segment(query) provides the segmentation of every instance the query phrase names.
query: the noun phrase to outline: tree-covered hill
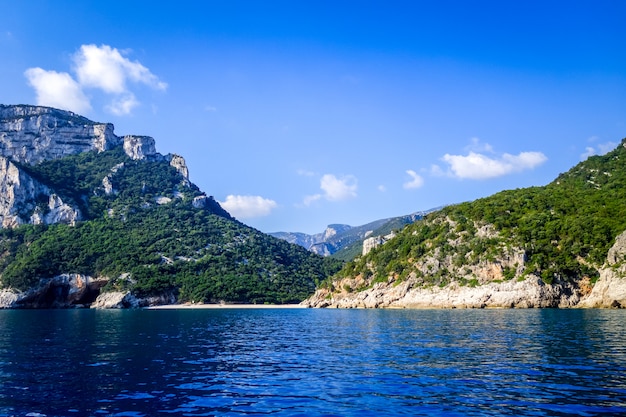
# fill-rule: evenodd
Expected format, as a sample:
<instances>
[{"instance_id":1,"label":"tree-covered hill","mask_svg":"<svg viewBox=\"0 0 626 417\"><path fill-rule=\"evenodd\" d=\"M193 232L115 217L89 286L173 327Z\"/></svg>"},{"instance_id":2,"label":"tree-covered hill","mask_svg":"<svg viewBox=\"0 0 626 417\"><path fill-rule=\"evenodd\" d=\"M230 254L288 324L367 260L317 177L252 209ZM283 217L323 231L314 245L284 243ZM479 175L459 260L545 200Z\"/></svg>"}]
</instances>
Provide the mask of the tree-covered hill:
<instances>
[{"instance_id":1,"label":"tree-covered hill","mask_svg":"<svg viewBox=\"0 0 626 417\"><path fill-rule=\"evenodd\" d=\"M27 224L11 229L0 229L0 282L2 287L22 291L43 286L50 278L63 274L82 274L103 279L107 282L102 291L129 290L138 297L163 294L174 294L178 301L208 302L281 303L299 302L312 293L317 283L338 270L340 263L313 254L300 247L266 235L235 220L211 197L206 196L163 158L136 160L129 158L120 147L104 152L86 152L40 163L36 165L16 164L25 172L81 210L82 220L73 225L62 224L38 225ZM37 203L41 211L49 210L46 200Z\"/></svg>"},{"instance_id":2,"label":"tree-covered hill","mask_svg":"<svg viewBox=\"0 0 626 417\"><path fill-rule=\"evenodd\" d=\"M626 230L626 138L614 151L602 156L592 156L546 186L504 191L483 199L446 207L405 228L395 237L364 256L347 263L341 271L322 285L328 297L366 291L378 282L393 285L410 280L410 288L445 287L452 283L472 287L490 283L524 279L529 276L539 276L546 284L569 283L584 293L592 287L618 234Z\"/></svg>"}]
</instances>

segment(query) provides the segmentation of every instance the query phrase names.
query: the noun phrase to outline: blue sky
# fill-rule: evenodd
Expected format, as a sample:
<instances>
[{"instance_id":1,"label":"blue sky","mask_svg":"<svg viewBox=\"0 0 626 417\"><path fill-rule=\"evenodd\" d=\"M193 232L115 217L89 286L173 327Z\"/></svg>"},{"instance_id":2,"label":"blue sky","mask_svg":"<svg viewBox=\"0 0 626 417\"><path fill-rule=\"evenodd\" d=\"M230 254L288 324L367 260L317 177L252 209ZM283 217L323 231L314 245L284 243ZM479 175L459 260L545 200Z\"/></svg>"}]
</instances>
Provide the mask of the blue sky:
<instances>
[{"instance_id":1,"label":"blue sky","mask_svg":"<svg viewBox=\"0 0 626 417\"><path fill-rule=\"evenodd\" d=\"M186 159L192 181L242 221L265 232L280 231L320 232L330 223L362 224L375 220L482 197L504 190L545 184L588 156L612 150L626 134L626 2L622 1L332 1L204 1L152 2L33 0L26 2L3 2L0 18L0 102L4 104L39 104L70 109L97 121L114 123L116 134L153 135L160 153L178 153Z\"/></svg>"}]
</instances>

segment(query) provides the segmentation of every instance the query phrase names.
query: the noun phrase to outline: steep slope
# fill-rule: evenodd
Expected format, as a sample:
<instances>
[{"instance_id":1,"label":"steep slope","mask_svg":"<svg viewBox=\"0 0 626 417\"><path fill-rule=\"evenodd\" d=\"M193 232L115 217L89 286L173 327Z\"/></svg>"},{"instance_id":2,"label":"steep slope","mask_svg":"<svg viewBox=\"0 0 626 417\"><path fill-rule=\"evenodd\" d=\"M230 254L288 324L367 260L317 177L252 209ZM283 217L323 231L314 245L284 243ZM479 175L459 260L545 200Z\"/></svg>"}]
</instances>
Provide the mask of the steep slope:
<instances>
[{"instance_id":1,"label":"steep slope","mask_svg":"<svg viewBox=\"0 0 626 417\"><path fill-rule=\"evenodd\" d=\"M614 253L625 253L616 239L626 228L626 139L613 151L603 156L594 156L579 164L547 186L505 191L486 198L445 208L405 228L393 239L349 263L336 275L325 283L306 304L313 306L378 307L392 306L403 307L568 307L586 304L599 278L611 271L619 276L623 258L606 260L611 248ZM603 305L621 305L626 299L611 299L610 290Z\"/></svg>"},{"instance_id":2,"label":"steep slope","mask_svg":"<svg viewBox=\"0 0 626 417\"><path fill-rule=\"evenodd\" d=\"M299 302L313 292L316 284L338 269L339 263L312 254L300 247L266 235L235 220L214 200L189 182L187 168L182 156L157 154L153 139L145 136L115 137L112 125L95 123L69 112L33 106L1 106L0 126L9 130L0 132L0 163L0 214L3 220L0 238L0 307L64 307L74 305L127 306L179 302L211 302L276 303ZM97 126L104 126L105 135L100 138ZM40 137L44 145L31 143ZM31 150L17 152L25 147Z\"/></svg>"}]
</instances>

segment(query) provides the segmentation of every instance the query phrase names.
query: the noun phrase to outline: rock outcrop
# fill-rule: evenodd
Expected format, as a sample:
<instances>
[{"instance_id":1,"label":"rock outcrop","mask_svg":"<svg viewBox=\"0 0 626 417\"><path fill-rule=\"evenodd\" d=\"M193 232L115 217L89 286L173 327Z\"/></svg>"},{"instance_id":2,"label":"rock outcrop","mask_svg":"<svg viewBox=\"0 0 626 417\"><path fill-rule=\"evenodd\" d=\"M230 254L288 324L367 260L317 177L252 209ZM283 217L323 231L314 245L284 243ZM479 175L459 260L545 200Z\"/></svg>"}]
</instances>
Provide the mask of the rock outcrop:
<instances>
[{"instance_id":1,"label":"rock outcrop","mask_svg":"<svg viewBox=\"0 0 626 417\"><path fill-rule=\"evenodd\" d=\"M46 107L23 105L12 106L0 105L0 228L13 228L23 224L51 224L58 223L73 224L83 218L80 208L76 203L65 201L52 189L33 178L22 167L89 151L101 152L121 147L132 160L166 160L183 176L185 185L189 185L189 173L184 158L178 155L161 155L156 151L155 140L148 136L129 135L122 137L115 136L113 124L107 123L96 123L71 112ZM111 174L103 178L102 185L105 194L109 195L117 193L111 181L111 175L123 168L124 164L119 164L111 170Z\"/></svg>"},{"instance_id":2,"label":"rock outcrop","mask_svg":"<svg viewBox=\"0 0 626 417\"><path fill-rule=\"evenodd\" d=\"M123 148L126 154L133 160L143 160L157 155L154 138L147 136L128 135L123 137Z\"/></svg>"},{"instance_id":3,"label":"rock outcrop","mask_svg":"<svg viewBox=\"0 0 626 417\"><path fill-rule=\"evenodd\" d=\"M73 154L95 150L100 152L111 149L121 144L122 140L113 134L113 125L109 123L95 123L71 112L45 107L23 105L17 106L10 106L0 105L0 155L20 163L33 165L46 160L56 159Z\"/></svg>"},{"instance_id":4,"label":"rock outcrop","mask_svg":"<svg viewBox=\"0 0 626 417\"><path fill-rule=\"evenodd\" d=\"M562 308L575 307L580 300L579 292L573 285L566 283L551 285L546 284L539 278L535 276L530 276L522 281L513 281L493 283L479 286L462 286L455 282L442 288L437 286L413 288L414 281L408 280L399 284L392 282L375 284L371 289L358 292L342 292L338 294L322 290L318 290L314 296L302 303L308 307L355 308L536 308L557 307Z\"/></svg>"},{"instance_id":5,"label":"rock outcrop","mask_svg":"<svg viewBox=\"0 0 626 417\"><path fill-rule=\"evenodd\" d=\"M180 173L188 183L189 181L189 172L187 167L186 162L182 156L178 155L168 155L170 165L176 169L178 173Z\"/></svg>"},{"instance_id":6,"label":"rock outcrop","mask_svg":"<svg viewBox=\"0 0 626 417\"><path fill-rule=\"evenodd\" d=\"M76 221L81 219L81 214L78 208L66 203L52 190L33 178L17 165L7 158L0 156L0 224L2 228L12 228L26 223L35 224L44 224L61 223L72 224Z\"/></svg>"},{"instance_id":7,"label":"rock outcrop","mask_svg":"<svg viewBox=\"0 0 626 417\"><path fill-rule=\"evenodd\" d=\"M110 280L105 277L95 277L79 274L63 274L47 280L43 279L38 287L22 292L11 289L0 289L0 309L19 308L83 308L88 307L98 309L136 308L176 303L176 296L172 293L165 293L161 295L142 298L138 298L129 291L116 291L102 292L101 290Z\"/></svg>"},{"instance_id":8,"label":"rock outcrop","mask_svg":"<svg viewBox=\"0 0 626 417\"><path fill-rule=\"evenodd\" d=\"M80 274L62 274L49 279L41 280L40 285L25 292L19 292L14 290L6 289L0 291L0 308L63 308L89 305L95 300L99 293L101 288L109 281L105 278L95 278Z\"/></svg>"},{"instance_id":9,"label":"rock outcrop","mask_svg":"<svg viewBox=\"0 0 626 417\"><path fill-rule=\"evenodd\" d=\"M93 304L91 304L90 308L99 309L111 309L134 308L139 307L139 301L129 292L113 291L115 292L108 292L100 294L96 299Z\"/></svg>"},{"instance_id":10,"label":"rock outcrop","mask_svg":"<svg viewBox=\"0 0 626 417\"><path fill-rule=\"evenodd\" d=\"M395 233L393 232L389 234L384 236L379 236L369 237L363 240L362 249L362 254L364 257L368 253L373 249L383 244L394 237L395 237Z\"/></svg>"},{"instance_id":11,"label":"rock outcrop","mask_svg":"<svg viewBox=\"0 0 626 417\"><path fill-rule=\"evenodd\" d=\"M581 303L580 307L597 308L626 308L626 231L617 236L614 244L608 252L606 266L600 271L600 277L594 286L588 297Z\"/></svg>"},{"instance_id":12,"label":"rock outcrop","mask_svg":"<svg viewBox=\"0 0 626 417\"><path fill-rule=\"evenodd\" d=\"M334 283L334 291L328 288L321 288L311 297L303 302L303 306L325 308L547 308L626 308L626 231L617 237L615 243L608 253L605 267L601 269L598 281L591 287L590 280L583 278L579 283L561 282L545 283L537 276L531 275L521 279L502 281L501 276L493 274L493 268L499 264L519 264L522 260L522 255L484 266L476 270L480 281L488 283L481 285L461 285L456 281L443 287L436 286L424 287L414 275L399 283L391 277L387 282L379 282L361 292L353 289L365 284L361 278L346 278Z\"/></svg>"}]
</instances>

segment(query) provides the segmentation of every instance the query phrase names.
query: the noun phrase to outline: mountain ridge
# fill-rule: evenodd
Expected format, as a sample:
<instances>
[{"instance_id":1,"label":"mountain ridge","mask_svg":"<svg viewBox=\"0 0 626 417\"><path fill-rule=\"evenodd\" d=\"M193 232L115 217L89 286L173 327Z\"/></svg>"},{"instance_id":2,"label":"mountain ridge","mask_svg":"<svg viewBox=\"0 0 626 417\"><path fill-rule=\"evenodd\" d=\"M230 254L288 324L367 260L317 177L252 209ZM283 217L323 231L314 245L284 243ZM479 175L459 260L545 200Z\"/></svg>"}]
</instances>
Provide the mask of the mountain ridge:
<instances>
[{"instance_id":1,"label":"mountain ridge","mask_svg":"<svg viewBox=\"0 0 626 417\"><path fill-rule=\"evenodd\" d=\"M349 260L361 252L363 243L366 238L373 236L385 235L393 229L399 229L406 225L421 219L424 215L438 209L430 209L432 210L420 211L406 215L376 220L359 226L352 226L345 224L331 224L322 232L313 235L299 232L273 232L268 234L273 236L301 246L314 253L324 256L332 256L342 260Z\"/></svg>"},{"instance_id":2,"label":"mountain ridge","mask_svg":"<svg viewBox=\"0 0 626 417\"><path fill-rule=\"evenodd\" d=\"M2 105L0 112L0 308L70 307L75 306L128 307L167 303L192 302L292 303L301 301L313 292L317 283L338 269L339 264L308 252L302 248L264 234L234 219L217 202L192 183L183 157L174 154L160 155L152 137L135 135L115 136L112 124L94 122L73 113L47 107Z\"/></svg>"},{"instance_id":3,"label":"mountain ridge","mask_svg":"<svg viewBox=\"0 0 626 417\"><path fill-rule=\"evenodd\" d=\"M616 149L603 156L593 156L580 163L545 186L503 191L482 199L446 207L405 228L394 237L365 255L348 262L341 271L325 282L304 304L313 307L544 307L626 307L626 204L626 138Z\"/></svg>"}]
</instances>

